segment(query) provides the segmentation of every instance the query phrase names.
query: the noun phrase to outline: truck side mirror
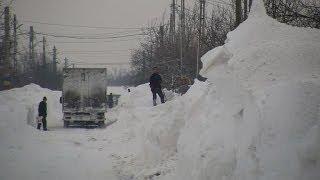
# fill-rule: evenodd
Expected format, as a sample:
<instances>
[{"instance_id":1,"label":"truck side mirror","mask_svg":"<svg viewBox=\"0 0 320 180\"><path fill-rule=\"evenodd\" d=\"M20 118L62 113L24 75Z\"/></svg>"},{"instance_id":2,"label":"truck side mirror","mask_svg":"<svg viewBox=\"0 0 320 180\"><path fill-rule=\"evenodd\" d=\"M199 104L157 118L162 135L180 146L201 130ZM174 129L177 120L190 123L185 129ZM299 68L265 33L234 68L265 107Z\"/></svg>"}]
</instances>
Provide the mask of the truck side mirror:
<instances>
[{"instance_id":1,"label":"truck side mirror","mask_svg":"<svg viewBox=\"0 0 320 180\"><path fill-rule=\"evenodd\" d=\"M62 97L60 97L59 101L62 105Z\"/></svg>"}]
</instances>

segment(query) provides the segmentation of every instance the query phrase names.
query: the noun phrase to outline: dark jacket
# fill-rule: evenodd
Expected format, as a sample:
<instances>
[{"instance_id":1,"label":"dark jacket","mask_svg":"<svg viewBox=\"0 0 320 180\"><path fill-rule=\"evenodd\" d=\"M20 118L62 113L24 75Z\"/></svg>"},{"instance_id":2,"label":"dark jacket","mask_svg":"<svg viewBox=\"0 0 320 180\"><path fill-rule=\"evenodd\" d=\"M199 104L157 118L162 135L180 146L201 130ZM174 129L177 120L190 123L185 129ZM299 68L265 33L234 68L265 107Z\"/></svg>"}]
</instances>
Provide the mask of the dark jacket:
<instances>
[{"instance_id":1,"label":"dark jacket","mask_svg":"<svg viewBox=\"0 0 320 180\"><path fill-rule=\"evenodd\" d=\"M110 94L108 97L108 102L109 104L113 104L113 95Z\"/></svg>"},{"instance_id":2,"label":"dark jacket","mask_svg":"<svg viewBox=\"0 0 320 180\"><path fill-rule=\"evenodd\" d=\"M158 73L153 73L150 78L150 88L152 89L159 88L161 89L162 78L161 77Z\"/></svg>"},{"instance_id":3,"label":"dark jacket","mask_svg":"<svg viewBox=\"0 0 320 180\"><path fill-rule=\"evenodd\" d=\"M42 100L39 104L38 109L38 115L41 116L46 117L47 115L47 103L43 101Z\"/></svg>"}]
</instances>

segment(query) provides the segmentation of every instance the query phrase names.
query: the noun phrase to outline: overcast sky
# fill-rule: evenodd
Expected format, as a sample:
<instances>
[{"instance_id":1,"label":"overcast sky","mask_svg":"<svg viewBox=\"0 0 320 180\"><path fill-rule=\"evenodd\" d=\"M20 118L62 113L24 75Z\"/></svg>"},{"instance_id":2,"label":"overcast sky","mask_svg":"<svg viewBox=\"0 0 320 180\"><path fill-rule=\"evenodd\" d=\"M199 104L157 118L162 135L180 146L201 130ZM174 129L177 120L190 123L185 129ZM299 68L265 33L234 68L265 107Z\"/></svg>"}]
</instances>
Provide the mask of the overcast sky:
<instances>
[{"instance_id":1,"label":"overcast sky","mask_svg":"<svg viewBox=\"0 0 320 180\"><path fill-rule=\"evenodd\" d=\"M156 19L160 20L165 12L169 12L169 5L172 0L15 0L14 9L20 23L26 31L30 25L34 26L35 31L48 34L61 36L61 35L86 37L88 36L98 38L91 40L78 40L67 38L58 38L48 37L48 49L52 49L55 44L60 53L59 58L61 61L65 56L72 62L79 63L88 62L92 63L119 62L129 62L130 50L138 46L139 36L135 36L118 39L108 39L108 37L123 35L130 35L140 33L135 28L144 27ZM27 21L43 22L51 24L72 25L108 27L99 29L92 28L61 26L53 26L49 25L32 23ZM42 39L42 35L37 35L37 42ZM41 51L41 42L38 48Z\"/></svg>"}]
</instances>

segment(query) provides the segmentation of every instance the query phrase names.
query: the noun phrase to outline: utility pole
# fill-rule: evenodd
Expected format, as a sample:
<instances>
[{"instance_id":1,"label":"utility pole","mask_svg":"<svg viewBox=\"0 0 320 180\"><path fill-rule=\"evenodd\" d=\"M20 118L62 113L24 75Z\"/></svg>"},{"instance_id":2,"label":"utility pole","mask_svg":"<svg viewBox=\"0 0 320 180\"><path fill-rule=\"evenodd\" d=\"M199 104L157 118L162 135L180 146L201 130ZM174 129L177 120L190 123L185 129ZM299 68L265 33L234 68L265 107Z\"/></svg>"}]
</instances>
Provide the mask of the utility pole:
<instances>
[{"instance_id":1,"label":"utility pole","mask_svg":"<svg viewBox=\"0 0 320 180\"><path fill-rule=\"evenodd\" d=\"M199 64L201 53L201 43L203 31L205 23L205 2L206 4L205 0L199 0L200 2L200 9L199 20L199 24L198 35L199 35L198 39L197 54L196 71L196 78L198 78L199 72Z\"/></svg>"},{"instance_id":2,"label":"utility pole","mask_svg":"<svg viewBox=\"0 0 320 180\"><path fill-rule=\"evenodd\" d=\"M33 26L30 26L29 39L29 58L31 62L31 70L36 70L34 69L35 67L34 52L34 33Z\"/></svg>"},{"instance_id":3,"label":"utility pole","mask_svg":"<svg viewBox=\"0 0 320 180\"><path fill-rule=\"evenodd\" d=\"M174 43L175 31L175 20L176 16L175 18L176 6L176 0L172 0L171 8L170 21L170 42L173 46Z\"/></svg>"},{"instance_id":4,"label":"utility pole","mask_svg":"<svg viewBox=\"0 0 320 180\"><path fill-rule=\"evenodd\" d=\"M277 7L275 3L275 0L272 0L272 16L275 20L276 16L276 9Z\"/></svg>"},{"instance_id":5,"label":"utility pole","mask_svg":"<svg viewBox=\"0 0 320 180\"><path fill-rule=\"evenodd\" d=\"M247 19L248 15L248 0L243 0L244 10L243 8L244 12L244 20ZM273 0L273 1L274 1L275 0Z\"/></svg>"},{"instance_id":6,"label":"utility pole","mask_svg":"<svg viewBox=\"0 0 320 180\"><path fill-rule=\"evenodd\" d=\"M10 7L6 6L4 12L4 39L3 43L4 49L4 63L3 61L4 67L9 69L11 67L10 60L10 42L10 13L9 8Z\"/></svg>"},{"instance_id":7,"label":"utility pole","mask_svg":"<svg viewBox=\"0 0 320 180\"><path fill-rule=\"evenodd\" d=\"M64 67L65 69L68 68L68 60L65 56L64 63Z\"/></svg>"},{"instance_id":8,"label":"utility pole","mask_svg":"<svg viewBox=\"0 0 320 180\"><path fill-rule=\"evenodd\" d=\"M53 65L52 69L54 74L56 75L57 71L57 50L55 46L54 45L53 52Z\"/></svg>"},{"instance_id":9,"label":"utility pole","mask_svg":"<svg viewBox=\"0 0 320 180\"><path fill-rule=\"evenodd\" d=\"M183 64L184 48L185 46L184 45L185 29L185 0L181 0L181 6L180 23L180 75L182 78L183 70Z\"/></svg>"},{"instance_id":10,"label":"utility pole","mask_svg":"<svg viewBox=\"0 0 320 180\"><path fill-rule=\"evenodd\" d=\"M17 61L17 19L15 14L14 16L13 22L14 30L13 35L14 37L14 41L13 45L14 47L13 52L14 50L13 55L13 61L14 59L13 65L15 74L19 73L18 72Z\"/></svg>"},{"instance_id":11,"label":"utility pole","mask_svg":"<svg viewBox=\"0 0 320 180\"><path fill-rule=\"evenodd\" d=\"M44 36L43 37L43 41L42 39L43 47L43 51L42 64L43 68L46 68L46 64L47 66L46 61L46 46L45 48L46 44L46 40Z\"/></svg>"},{"instance_id":12,"label":"utility pole","mask_svg":"<svg viewBox=\"0 0 320 180\"><path fill-rule=\"evenodd\" d=\"M236 0L235 3L236 7L235 12L236 10L235 14L236 12L236 18L235 27L238 27L241 22L242 17L241 19L242 12L240 11L242 11L241 4L241 0Z\"/></svg>"}]
</instances>

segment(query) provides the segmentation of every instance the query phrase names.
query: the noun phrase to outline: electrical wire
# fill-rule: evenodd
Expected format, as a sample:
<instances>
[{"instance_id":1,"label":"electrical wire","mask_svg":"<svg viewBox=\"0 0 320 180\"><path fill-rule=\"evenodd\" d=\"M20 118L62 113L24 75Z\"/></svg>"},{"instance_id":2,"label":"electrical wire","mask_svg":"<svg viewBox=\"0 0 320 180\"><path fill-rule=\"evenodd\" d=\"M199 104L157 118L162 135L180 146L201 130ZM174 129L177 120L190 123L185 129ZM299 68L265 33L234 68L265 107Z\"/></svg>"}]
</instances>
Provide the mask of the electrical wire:
<instances>
[{"instance_id":1,"label":"electrical wire","mask_svg":"<svg viewBox=\"0 0 320 180\"><path fill-rule=\"evenodd\" d=\"M124 52L132 50L133 49L120 49L116 50L97 50L89 51L83 50L85 51L79 50L75 50L61 51L65 53L67 53L65 52L72 53L77 52L75 53L80 52L87 52L91 53L102 52L116 52L114 51L119 52Z\"/></svg>"},{"instance_id":2,"label":"electrical wire","mask_svg":"<svg viewBox=\"0 0 320 180\"><path fill-rule=\"evenodd\" d=\"M72 61L74 62L70 62L71 64L82 65L123 65L130 64L130 62L118 62L114 63L116 62L110 63L97 63L83 62L78 62Z\"/></svg>"},{"instance_id":3,"label":"electrical wire","mask_svg":"<svg viewBox=\"0 0 320 180\"><path fill-rule=\"evenodd\" d=\"M82 38L80 37L94 37L92 38L105 37L107 35L115 35L113 36L121 35L125 35L133 33L142 32L142 30L129 30L125 31L120 31L104 33L93 33L95 34L89 33L81 33L73 34L75 33L69 34L58 34L49 32L45 32L45 33L50 34L54 34L56 36L65 36L78 37ZM29 33L26 30L24 31L27 33ZM42 33L44 33L43 31Z\"/></svg>"},{"instance_id":4,"label":"electrical wire","mask_svg":"<svg viewBox=\"0 0 320 180\"><path fill-rule=\"evenodd\" d=\"M76 25L66 24L52 23L42 22L27 20L23 20L25 21L21 21L23 22L37 24L53 26L70 27L84 28L101 29L141 29L141 27L112 27L98 26L94 26L80 25Z\"/></svg>"},{"instance_id":5,"label":"electrical wire","mask_svg":"<svg viewBox=\"0 0 320 180\"><path fill-rule=\"evenodd\" d=\"M104 55L102 56L109 55L128 55L128 54L117 52L119 53L114 52L104 53L79 53L81 52L74 53L62 52L60 53L71 55L78 55L85 56L90 55L88 56L92 55L96 55L94 56L98 55L102 55L100 56Z\"/></svg>"},{"instance_id":6,"label":"electrical wire","mask_svg":"<svg viewBox=\"0 0 320 180\"><path fill-rule=\"evenodd\" d=\"M140 38L131 38L129 39L116 39L112 40L100 41L76 41L78 42L72 41L58 41L52 43L54 44L90 44L105 43L123 42L128 41L136 40L140 40Z\"/></svg>"},{"instance_id":7,"label":"electrical wire","mask_svg":"<svg viewBox=\"0 0 320 180\"><path fill-rule=\"evenodd\" d=\"M86 54L88 55L82 54L84 55L68 55L71 56L78 57L93 58L106 58L115 57L115 55L119 57L121 56L122 57L127 57L130 55L120 54L108 54L110 55L106 54L102 55L98 55Z\"/></svg>"},{"instance_id":8,"label":"electrical wire","mask_svg":"<svg viewBox=\"0 0 320 180\"><path fill-rule=\"evenodd\" d=\"M117 36L101 37L87 37L73 36L69 36L59 35L51 34L40 32L35 32L35 34L43 35L45 36L49 36L57 38L62 38L79 39L83 40L86 39L90 40L105 39L114 39L127 37L138 36L142 36L146 34L141 33L133 34L121 35Z\"/></svg>"}]
</instances>

